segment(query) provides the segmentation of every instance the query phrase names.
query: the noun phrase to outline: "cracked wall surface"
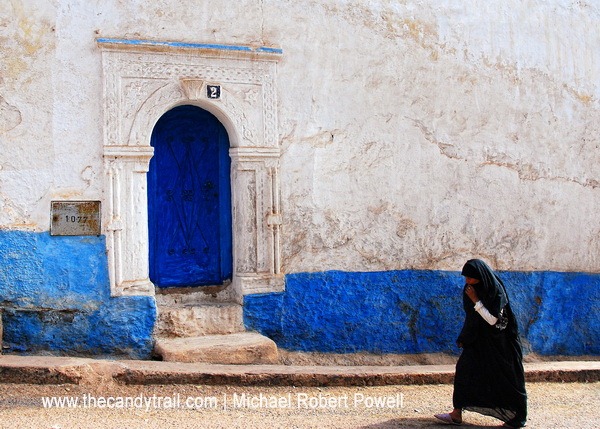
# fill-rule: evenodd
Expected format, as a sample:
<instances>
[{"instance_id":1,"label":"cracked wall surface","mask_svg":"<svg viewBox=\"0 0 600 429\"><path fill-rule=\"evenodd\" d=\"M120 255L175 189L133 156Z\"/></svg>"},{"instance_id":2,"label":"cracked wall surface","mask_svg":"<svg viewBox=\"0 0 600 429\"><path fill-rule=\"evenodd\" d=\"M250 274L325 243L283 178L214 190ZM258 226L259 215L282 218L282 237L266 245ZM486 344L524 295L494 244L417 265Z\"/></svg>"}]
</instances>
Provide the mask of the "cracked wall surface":
<instances>
[{"instance_id":1,"label":"cracked wall surface","mask_svg":"<svg viewBox=\"0 0 600 429\"><path fill-rule=\"evenodd\" d=\"M4 343L14 352L84 353L149 357L156 312L154 297L110 297L105 237L54 237L49 234L51 200L100 200L104 211L113 202L103 168L103 144L105 123L131 123L137 114L130 99L120 100L123 117L105 122L102 53L96 39L124 39L281 48L275 75L276 115L270 115L277 136L270 168L277 211L251 220L267 229L277 227L277 271L283 292L245 295L245 325L275 339L280 347L299 350L346 352L454 352L448 339L458 329L461 279L457 272L467 258L482 257L509 281L527 350L547 354L598 354L597 306L600 262L600 3L575 0L488 1L484 0L240 0L234 3L221 1L141 0L8 0L0 3L0 261L0 308L4 308ZM247 109L261 94L251 89L234 94L244 100L232 121L261 122ZM149 79L132 87L124 98L165 86ZM130 227L141 217L133 204L126 207ZM138 186L144 190L143 168L138 167ZM118 231L127 215L113 222ZM583 298L589 311L577 305Z\"/></svg>"},{"instance_id":2,"label":"cracked wall surface","mask_svg":"<svg viewBox=\"0 0 600 429\"><path fill-rule=\"evenodd\" d=\"M310 1L242 0L236 8L219 7L219 2L197 2L193 8L182 8L179 2L108 1L102 2L33 0L25 3L10 0L0 5L1 74L0 103L0 227L7 229L48 230L51 199L103 199L102 164L102 102L101 59L94 38L106 37L275 46L283 49L283 60L278 64L277 85L283 218L282 247L284 273L336 269L362 271L406 269L457 269L467 257L481 256L501 270L600 271L599 217L600 71L600 6L593 2L563 0L522 2L511 0L493 5L485 1Z\"/></svg>"},{"instance_id":3,"label":"cracked wall surface","mask_svg":"<svg viewBox=\"0 0 600 429\"><path fill-rule=\"evenodd\" d=\"M384 270L408 268L431 269L457 269L471 254L484 258L500 269L533 270L599 271L599 220L597 215L599 184L599 56L592 47L600 41L600 9L593 3L565 1L497 4L444 2L401 2L391 5L384 2L329 2L311 5L324 22L303 22L304 31L313 35L307 45L286 47L287 62L294 62L299 51L302 63L317 62L322 66L293 83L307 93L303 99L282 91L284 171L295 170L298 174L284 182L288 271L315 271L331 269ZM325 21L331 31L326 35L317 30ZM285 67L279 73L292 80L293 66L287 74Z\"/></svg>"}]
</instances>

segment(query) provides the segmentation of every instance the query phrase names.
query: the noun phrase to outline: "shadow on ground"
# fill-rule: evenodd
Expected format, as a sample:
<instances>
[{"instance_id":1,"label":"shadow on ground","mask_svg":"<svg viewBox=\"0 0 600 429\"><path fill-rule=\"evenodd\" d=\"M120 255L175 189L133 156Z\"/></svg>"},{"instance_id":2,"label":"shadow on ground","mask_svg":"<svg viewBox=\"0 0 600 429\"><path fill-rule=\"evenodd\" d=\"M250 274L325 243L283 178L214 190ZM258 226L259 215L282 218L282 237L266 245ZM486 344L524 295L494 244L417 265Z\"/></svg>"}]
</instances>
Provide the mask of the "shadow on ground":
<instances>
[{"instance_id":1,"label":"shadow on ground","mask_svg":"<svg viewBox=\"0 0 600 429\"><path fill-rule=\"evenodd\" d=\"M444 427L449 428L455 426L443 423L439 423L434 420L434 418L427 418L402 418L394 419L384 422L366 426L362 426L361 429L370 429L413 428L442 428ZM493 424L484 426L471 424L465 422L459 427L466 427L470 429L483 429L498 428L502 427L502 424Z\"/></svg>"}]
</instances>

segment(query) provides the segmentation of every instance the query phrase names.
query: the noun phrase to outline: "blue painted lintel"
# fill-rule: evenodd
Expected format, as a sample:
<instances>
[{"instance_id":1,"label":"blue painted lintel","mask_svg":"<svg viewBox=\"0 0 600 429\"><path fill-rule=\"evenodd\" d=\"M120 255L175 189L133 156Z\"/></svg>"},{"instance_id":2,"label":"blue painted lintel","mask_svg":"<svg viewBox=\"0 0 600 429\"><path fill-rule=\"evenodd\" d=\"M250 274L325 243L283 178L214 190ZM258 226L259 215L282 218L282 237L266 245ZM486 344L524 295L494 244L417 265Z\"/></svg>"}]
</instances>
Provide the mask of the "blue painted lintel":
<instances>
[{"instance_id":1,"label":"blue painted lintel","mask_svg":"<svg viewBox=\"0 0 600 429\"><path fill-rule=\"evenodd\" d=\"M252 53L258 53L283 54L283 50L279 48L267 47L256 47L245 45L208 44L170 41L161 41L137 39L98 38L95 40L100 44L110 44L125 45L145 47L167 47L193 49L205 49L227 51L234 51Z\"/></svg>"}]
</instances>

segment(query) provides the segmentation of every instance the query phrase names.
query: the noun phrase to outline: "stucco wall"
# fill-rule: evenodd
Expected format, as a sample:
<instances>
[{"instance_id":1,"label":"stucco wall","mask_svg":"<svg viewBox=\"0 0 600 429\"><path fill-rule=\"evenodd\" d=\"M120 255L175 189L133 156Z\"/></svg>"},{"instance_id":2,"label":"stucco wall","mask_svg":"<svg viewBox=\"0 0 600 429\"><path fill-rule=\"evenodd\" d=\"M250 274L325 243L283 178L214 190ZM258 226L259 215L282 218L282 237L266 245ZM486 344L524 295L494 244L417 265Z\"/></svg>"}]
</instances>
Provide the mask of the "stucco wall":
<instances>
[{"instance_id":1,"label":"stucco wall","mask_svg":"<svg viewBox=\"0 0 600 429\"><path fill-rule=\"evenodd\" d=\"M598 233L600 224L596 211L599 188L598 168L599 59L592 46L599 42L599 6L574 2L500 2L435 2L388 5L374 2L320 7L299 25L290 24L290 33L297 29L308 35L306 42L285 44L286 59L280 70L281 82L294 82L291 89L282 85L282 140L286 178L283 182L286 214L286 262L289 271L309 271L341 268L383 270L411 267L426 269L457 269L466 258L477 253L501 269L598 271L600 266Z\"/></svg>"},{"instance_id":2,"label":"stucco wall","mask_svg":"<svg viewBox=\"0 0 600 429\"><path fill-rule=\"evenodd\" d=\"M47 233L36 233L20 231L0 231L0 305L3 309L4 335L4 347L12 352L34 353L44 351L74 354L89 354L149 358L152 348L152 332L157 314L153 297L128 297L110 298L104 241L102 237L53 237Z\"/></svg>"},{"instance_id":3,"label":"stucco wall","mask_svg":"<svg viewBox=\"0 0 600 429\"><path fill-rule=\"evenodd\" d=\"M455 343L464 321L461 293L464 283L459 272L420 270L394 271L358 273L337 271L292 274L287 277L285 293L247 296L245 302L245 322L247 326L269 336L283 349L314 352L353 353L361 352L413 354L418 353L459 353ZM600 276L591 274L548 272L499 272L507 289L518 323L525 353L533 352L542 355L600 355L600 323L597 316L600 305ZM582 310L581 302L586 303L586 310Z\"/></svg>"},{"instance_id":4,"label":"stucco wall","mask_svg":"<svg viewBox=\"0 0 600 429\"><path fill-rule=\"evenodd\" d=\"M456 269L465 257L476 254L486 257L502 269L599 271L599 221L595 213L598 190L600 63L598 56L600 8L592 2L554 1L509 1L492 5L484 1L382 2L241 1L235 7L220 7L216 2L184 3L41 1L4 2L1 7L2 72L1 179L2 193L0 224L6 228L47 230L49 201L54 198L97 197L102 195L101 132L102 102L100 57L94 37L105 36L171 40L272 45L283 48L284 56L277 69L285 220L284 261L288 272L336 269L347 266L363 270L414 268Z\"/></svg>"},{"instance_id":5,"label":"stucco wall","mask_svg":"<svg viewBox=\"0 0 600 429\"><path fill-rule=\"evenodd\" d=\"M294 273L353 272L394 272L408 269L453 272L468 258L481 257L500 270L542 274L546 272L600 272L599 168L600 120L600 6L595 2L569 1L404 1L300 1L248 0L234 3L209 1L137 1L32 0L0 3L0 229L46 235L50 220L50 200L106 199L102 157L102 68L96 37L110 37L282 47L276 80L281 151L282 266L292 292L299 287ZM0 299L6 306L23 305L32 291L3 276ZM79 306L91 299L114 305L102 285L79 297ZM555 282L556 299L575 298L566 275ZM18 334L10 312L5 313L5 337L18 338ZM36 306L59 309L50 292L36 300ZM46 260L46 250L28 254L35 264ZM6 253L22 249L1 235ZM58 285L40 277L40 290L50 290ZM63 241L48 237L42 246L59 246ZM105 256L97 251L93 265L105 265ZM62 269L59 261L53 259L50 277ZM531 297L536 283L526 282L525 296ZM540 310L530 298L524 312ZM596 279L580 287L598 290ZM114 330L119 324L117 315L107 322ZM347 279L330 287L344 289ZM98 248L84 240L77 246Z\"/></svg>"}]
</instances>

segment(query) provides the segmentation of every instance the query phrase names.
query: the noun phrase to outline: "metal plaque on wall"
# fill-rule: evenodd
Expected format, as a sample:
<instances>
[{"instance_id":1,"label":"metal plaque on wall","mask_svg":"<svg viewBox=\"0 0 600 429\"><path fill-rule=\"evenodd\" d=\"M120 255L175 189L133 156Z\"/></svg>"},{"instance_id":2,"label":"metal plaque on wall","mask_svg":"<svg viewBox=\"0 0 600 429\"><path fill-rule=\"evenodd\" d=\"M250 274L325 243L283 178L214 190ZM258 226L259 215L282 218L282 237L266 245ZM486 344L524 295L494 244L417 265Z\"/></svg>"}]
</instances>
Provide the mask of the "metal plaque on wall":
<instances>
[{"instance_id":1,"label":"metal plaque on wall","mask_svg":"<svg viewBox=\"0 0 600 429\"><path fill-rule=\"evenodd\" d=\"M51 201L51 223L50 234L56 236L63 235L68 236L91 235L100 235L101 231L100 216L100 201Z\"/></svg>"}]
</instances>

